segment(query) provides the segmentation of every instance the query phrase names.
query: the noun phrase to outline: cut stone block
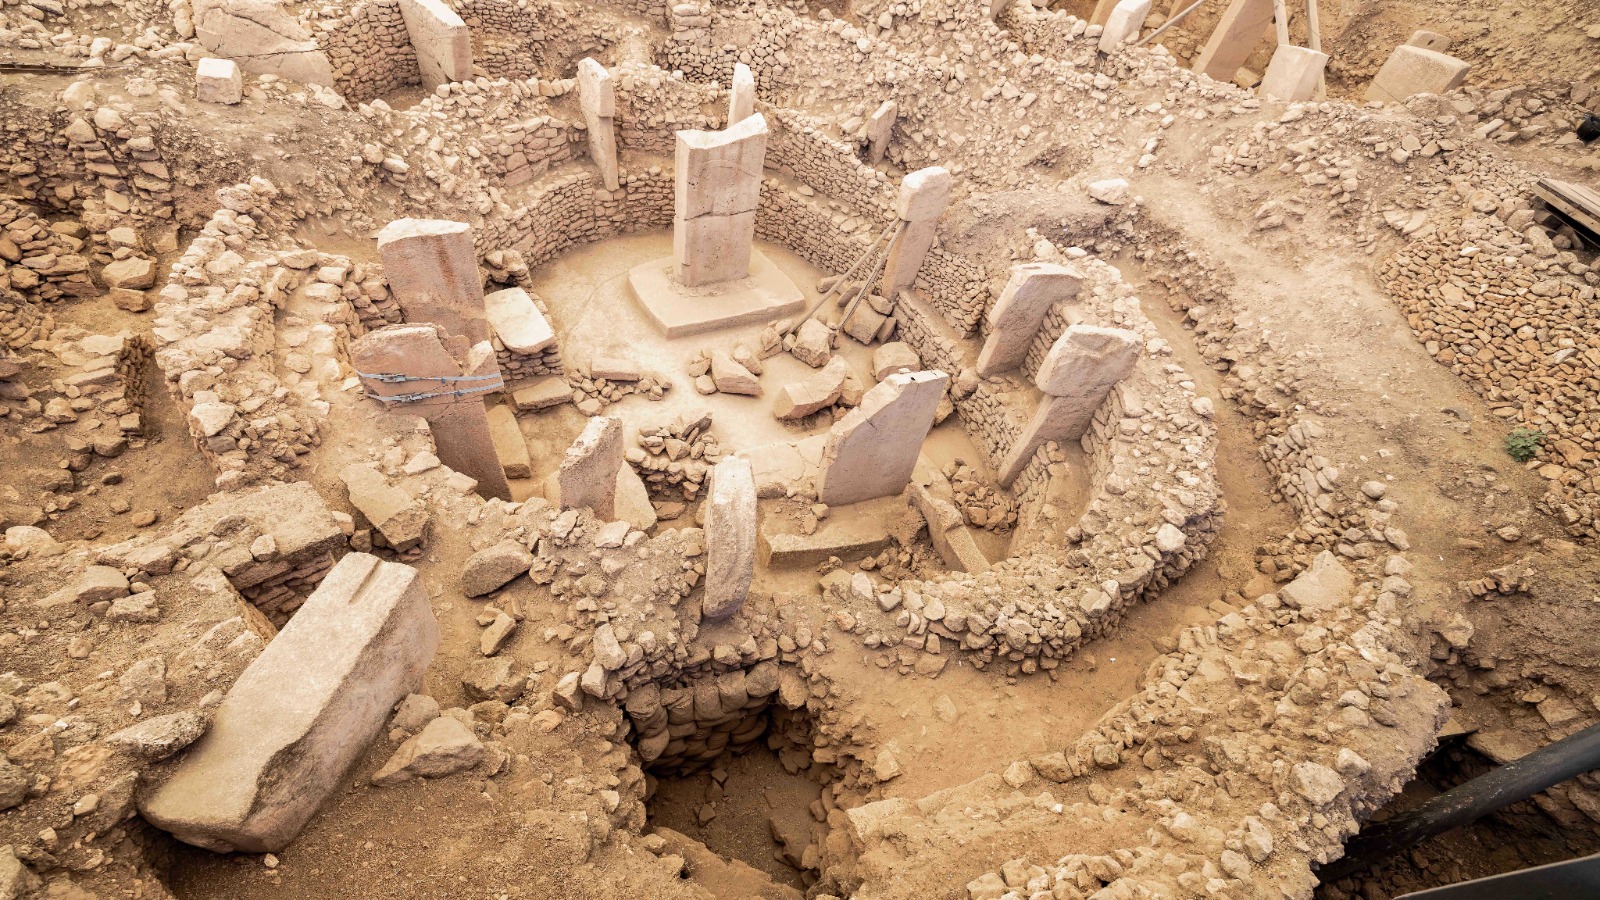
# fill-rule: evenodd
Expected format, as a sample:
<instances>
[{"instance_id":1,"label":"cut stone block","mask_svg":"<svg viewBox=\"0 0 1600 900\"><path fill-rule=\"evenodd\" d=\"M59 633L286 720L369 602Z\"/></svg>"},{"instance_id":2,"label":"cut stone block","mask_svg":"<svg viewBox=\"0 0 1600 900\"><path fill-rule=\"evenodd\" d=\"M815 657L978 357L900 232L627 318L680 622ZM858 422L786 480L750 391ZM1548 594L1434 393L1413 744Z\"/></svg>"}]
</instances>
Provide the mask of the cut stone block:
<instances>
[{"instance_id":1,"label":"cut stone block","mask_svg":"<svg viewBox=\"0 0 1600 900\"><path fill-rule=\"evenodd\" d=\"M555 375L539 376L514 391L512 395L514 403L519 411L534 411L571 402L573 390L564 377Z\"/></svg>"},{"instance_id":2,"label":"cut stone block","mask_svg":"<svg viewBox=\"0 0 1600 900\"><path fill-rule=\"evenodd\" d=\"M1099 52L1110 53L1122 48L1129 40L1137 36L1151 8L1151 0L1120 0L1112 9L1105 21L1098 46Z\"/></svg>"},{"instance_id":3,"label":"cut stone block","mask_svg":"<svg viewBox=\"0 0 1600 900\"><path fill-rule=\"evenodd\" d=\"M989 332L977 361L978 374L984 376L1000 374L1021 365L1051 308L1057 303L1074 299L1080 290L1083 276L1078 269L1051 263L1026 263L1013 266L1007 284L987 316Z\"/></svg>"},{"instance_id":4,"label":"cut stone block","mask_svg":"<svg viewBox=\"0 0 1600 900\"><path fill-rule=\"evenodd\" d=\"M236 60L244 70L258 74L268 74L301 84L335 86L335 74L327 53L319 48L313 36L283 4L274 2L241 2L237 0L190 0L196 40L213 56Z\"/></svg>"},{"instance_id":5,"label":"cut stone block","mask_svg":"<svg viewBox=\"0 0 1600 900\"><path fill-rule=\"evenodd\" d=\"M1434 51L1414 46L1398 46L1370 84L1365 94L1365 100L1389 103L1401 103L1418 93L1444 94L1460 86L1471 69L1471 63Z\"/></svg>"},{"instance_id":6,"label":"cut stone block","mask_svg":"<svg viewBox=\"0 0 1600 900\"><path fill-rule=\"evenodd\" d=\"M769 127L761 114L753 114L720 132L685 130L676 133L674 215L674 279L691 288L743 279L748 275Z\"/></svg>"},{"instance_id":7,"label":"cut stone block","mask_svg":"<svg viewBox=\"0 0 1600 900\"><path fill-rule=\"evenodd\" d=\"M557 497L552 498L562 509L589 508L600 519L609 521L615 518L615 501L618 470L624 464L623 427L619 417L594 417L589 419L582 433L568 450L554 480Z\"/></svg>"},{"instance_id":8,"label":"cut stone block","mask_svg":"<svg viewBox=\"0 0 1600 900\"><path fill-rule=\"evenodd\" d=\"M393 705L418 686L440 640L427 592L414 568L354 552L344 557L280 632L242 674L215 711L210 729L182 755L170 779L141 802L143 818L187 843L220 852L275 852L289 844L332 792L382 727Z\"/></svg>"},{"instance_id":9,"label":"cut stone block","mask_svg":"<svg viewBox=\"0 0 1600 900\"><path fill-rule=\"evenodd\" d=\"M892 375L867 392L861 403L830 429L818 481L819 501L830 506L859 502L900 493L909 481L949 383L949 376L937 370Z\"/></svg>"},{"instance_id":10,"label":"cut stone block","mask_svg":"<svg viewBox=\"0 0 1600 900\"><path fill-rule=\"evenodd\" d=\"M746 368L733 360L730 354L723 350L714 350L711 359L711 376L718 392L748 396L761 396L762 390L759 380Z\"/></svg>"},{"instance_id":11,"label":"cut stone block","mask_svg":"<svg viewBox=\"0 0 1600 900\"><path fill-rule=\"evenodd\" d=\"M470 31L459 15L441 0L400 0L399 5L411 44L415 52L423 86L432 89L442 84L469 80L472 76L472 52Z\"/></svg>"},{"instance_id":12,"label":"cut stone block","mask_svg":"<svg viewBox=\"0 0 1600 900\"><path fill-rule=\"evenodd\" d=\"M1448 50L1451 40L1448 36L1427 30L1419 30L1414 32L1406 42L1406 45L1442 53Z\"/></svg>"},{"instance_id":13,"label":"cut stone block","mask_svg":"<svg viewBox=\"0 0 1600 900\"><path fill-rule=\"evenodd\" d=\"M200 59L196 71L196 97L199 101L233 105L243 101L243 80L241 71L237 63L230 59L208 58Z\"/></svg>"},{"instance_id":14,"label":"cut stone block","mask_svg":"<svg viewBox=\"0 0 1600 900\"><path fill-rule=\"evenodd\" d=\"M891 374L903 371L918 371L922 369L921 361L915 350L905 343L896 341L884 344L875 350L872 357L873 377L880 381Z\"/></svg>"},{"instance_id":15,"label":"cut stone block","mask_svg":"<svg viewBox=\"0 0 1600 900\"><path fill-rule=\"evenodd\" d=\"M892 545L892 524L909 512L901 497L889 497L833 509L811 535L796 532L794 520L770 515L761 527L758 562L765 568L787 568L812 567L835 556L846 559L880 551Z\"/></svg>"},{"instance_id":16,"label":"cut stone block","mask_svg":"<svg viewBox=\"0 0 1600 900\"><path fill-rule=\"evenodd\" d=\"M1281 44L1274 52L1259 89L1261 94L1284 102L1302 102L1312 99L1320 86L1328 55L1307 48Z\"/></svg>"},{"instance_id":17,"label":"cut stone block","mask_svg":"<svg viewBox=\"0 0 1600 900\"><path fill-rule=\"evenodd\" d=\"M153 287L157 276L157 269L155 261L144 257L131 256L108 264L102 269L101 278L108 289L126 289L143 291Z\"/></svg>"},{"instance_id":18,"label":"cut stone block","mask_svg":"<svg viewBox=\"0 0 1600 900\"><path fill-rule=\"evenodd\" d=\"M745 601L753 578L757 543L757 495L750 461L735 456L726 458L712 468L710 489L706 506L704 534L707 556L702 612L704 619L722 619L733 615Z\"/></svg>"},{"instance_id":19,"label":"cut stone block","mask_svg":"<svg viewBox=\"0 0 1600 900\"><path fill-rule=\"evenodd\" d=\"M826 435L818 434L798 441L774 443L740 453L751 461L758 499L774 499L786 497L791 490L802 490L808 485L813 485L820 468Z\"/></svg>"},{"instance_id":20,"label":"cut stone block","mask_svg":"<svg viewBox=\"0 0 1600 900\"><path fill-rule=\"evenodd\" d=\"M761 324L801 312L805 307L804 295L800 288L759 250L751 249L748 277L693 289L677 282L673 276L673 259L654 260L634 267L628 275L631 292L646 315L666 337L673 338L703 333L741 325Z\"/></svg>"},{"instance_id":21,"label":"cut stone block","mask_svg":"<svg viewBox=\"0 0 1600 900\"><path fill-rule=\"evenodd\" d=\"M452 335L465 336L474 342L487 336L484 297L471 228L465 223L442 220L423 220L406 218L391 222L380 231L377 240L378 249L390 287L409 324L429 322L440 326ZM474 322L483 323L476 332L469 326Z\"/></svg>"},{"instance_id":22,"label":"cut stone block","mask_svg":"<svg viewBox=\"0 0 1600 900\"><path fill-rule=\"evenodd\" d=\"M524 435L513 410L503 405L495 405L488 408L487 417L491 437L505 475L509 479L524 479L532 477L531 459Z\"/></svg>"},{"instance_id":23,"label":"cut stone block","mask_svg":"<svg viewBox=\"0 0 1600 900\"><path fill-rule=\"evenodd\" d=\"M401 551L420 545L424 538L429 516L427 508L405 491L389 484L380 471L370 464L352 464L341 471L340 476L347 488L351 503L383 537L392 548Z\"/></svg>"},{"instance_id":24,"label":"cut stone block","mask_svg":"<svg viewBox=\"0 0 1600 900\"><path fill-rule=\"evenodd\" d=\"M530 355L544 350L555 344L555 334L549 322L526 291L520 288L511 288L486 295L484 301L486 316L496 335L507 349L515 354Z\"/></svg>"},{"instance_id":25,"label":"cut stone block","mask_svg":"<svg viewBox=\"0 0 1600 900\"><path fill-rule=\"evenodd\" d=\"M778 390L774 406L774 414L779 420L790 421L800 419L815 413L837 402L853 372L843 357L833 357L822 369L797 382L787 383Z\"/></svg>"}]
</instances>

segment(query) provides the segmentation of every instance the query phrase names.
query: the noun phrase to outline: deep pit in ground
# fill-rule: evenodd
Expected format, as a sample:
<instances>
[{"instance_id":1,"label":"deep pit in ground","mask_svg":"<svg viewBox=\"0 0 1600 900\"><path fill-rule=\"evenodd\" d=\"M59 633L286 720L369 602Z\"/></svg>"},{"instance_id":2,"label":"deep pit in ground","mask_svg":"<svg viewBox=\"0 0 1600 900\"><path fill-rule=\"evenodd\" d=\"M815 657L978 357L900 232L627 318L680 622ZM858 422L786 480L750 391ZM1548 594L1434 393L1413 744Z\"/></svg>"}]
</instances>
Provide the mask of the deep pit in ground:
<instances>
[{"instance_id":1,"label":"deep pit in ground","mask_svg":"<svg viewBox=\"0 0 1600 900\"><path fill-rule=\"evenodd\" d=\"M830 766L817 759L810 738L813 724L804 710L788 710L775 701L756 712L716 723L691 722L670 727L688 743L717 745L724 739L736 735L746 740L730 740L720 753L708 759L666 758L646 767L647 831L668 829L698 843L724 860L754 868L776 882L802 891L817 879L817 849L825 833L825 787L835 776ZM692 857L686 864L691 871L697 866Z\"/></svg>"}]
</instances>

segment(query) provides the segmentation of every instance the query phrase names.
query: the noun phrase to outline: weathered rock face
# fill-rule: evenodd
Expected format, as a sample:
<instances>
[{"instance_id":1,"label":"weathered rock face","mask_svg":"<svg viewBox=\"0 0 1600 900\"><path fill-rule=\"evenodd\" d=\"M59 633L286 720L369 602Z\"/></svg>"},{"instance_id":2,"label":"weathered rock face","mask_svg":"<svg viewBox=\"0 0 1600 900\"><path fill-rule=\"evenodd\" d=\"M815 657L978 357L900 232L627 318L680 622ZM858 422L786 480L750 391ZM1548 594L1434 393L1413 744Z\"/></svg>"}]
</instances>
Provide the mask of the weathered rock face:
<instances>
[{"instance_id":1,"label":"weathered rock face","mask_svg":"<svg viewBox=\"0 0 1600 900\"><path fill-rule=\"evenodd\" d=\"M217 709L211 729L182 757L168 780L142 799L143 817L187 843L219 851L274 852L290 843L378 732L395 703L416 686L439 644L438 628L419 576L413 569L360 553L344 557L290 622L245 671Z\"/></svg>"}]
</instances>

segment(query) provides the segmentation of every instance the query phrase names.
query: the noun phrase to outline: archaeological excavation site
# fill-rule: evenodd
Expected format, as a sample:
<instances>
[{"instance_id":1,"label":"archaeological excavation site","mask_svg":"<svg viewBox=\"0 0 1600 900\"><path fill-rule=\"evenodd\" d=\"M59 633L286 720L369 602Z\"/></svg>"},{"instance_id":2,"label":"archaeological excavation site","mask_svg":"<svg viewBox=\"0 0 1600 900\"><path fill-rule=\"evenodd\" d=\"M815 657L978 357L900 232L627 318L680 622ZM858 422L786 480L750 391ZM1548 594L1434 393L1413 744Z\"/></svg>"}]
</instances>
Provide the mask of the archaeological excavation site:
<instances>
[{"instance_id":1,"label":"archaeological excavation site","mask_svg":"<svg viewBox=\"0 0 1600 900\"><path fill-rule=\"evenodd\" d=\"M1591 0L132 0L0 0L0 900L659 900L1180 900L1600 897L1600 11Z\"/></svg>"}]
</instances>

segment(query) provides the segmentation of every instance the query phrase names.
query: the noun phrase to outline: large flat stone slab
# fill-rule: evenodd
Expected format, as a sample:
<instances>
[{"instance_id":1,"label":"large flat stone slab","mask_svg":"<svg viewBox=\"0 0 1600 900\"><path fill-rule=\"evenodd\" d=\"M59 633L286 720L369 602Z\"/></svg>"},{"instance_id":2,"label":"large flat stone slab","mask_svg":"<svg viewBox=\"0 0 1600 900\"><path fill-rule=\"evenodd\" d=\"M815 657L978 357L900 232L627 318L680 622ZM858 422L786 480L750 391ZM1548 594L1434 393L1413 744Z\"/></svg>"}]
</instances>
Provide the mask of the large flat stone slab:
<instances>
[{"instance_id":1,"label":"large flat stone slab","mask_svg":"<svg viewBox=\"0 0 1600 900\"><path fill-rule=\"evenodd\" d=\"M183 756L169 779L141 802L142 817L187 843L217 851L272 852L289 845L381 729L392 706L418 685L439 644L439 631L421 577L411 567L356 553L345 556L279 634L245 670L217 708L210 728Z\"/></svg>"},{"instance_id":2,"label":"large flat stone slab","mask_svg":"<svg viewBox=\"0 0 1600 900\"><path fill-rule=\"evenodd\" d=\"M875 500L832 508L810 536L799 532L797 521L787 516L770 516L762 525L758 549L761 566L768 568L793 568L813 566L835 556L846 559L880 551L892 543L892 528L909 513L905 500L900 497L888 497Z\"/></svg>"},{"instance_id":3,"label":"large flat stone slab","mask_svg":"<svg viewBox=\"0 0 1600 900\"><path fill-rule=\"evenodd\" d=\"M800 288L758 249L752 249L748 278L697 287L687 287L673 278L674 258L668 257L641 264L630 270L628 280L633 295L646 315L666 337L673 338L742 325L765 323L804 311L805 299Z\"/></svg>"}]
</instances>

